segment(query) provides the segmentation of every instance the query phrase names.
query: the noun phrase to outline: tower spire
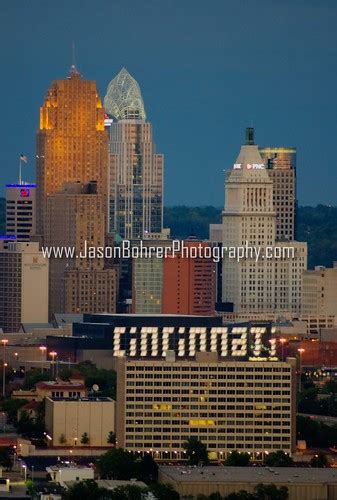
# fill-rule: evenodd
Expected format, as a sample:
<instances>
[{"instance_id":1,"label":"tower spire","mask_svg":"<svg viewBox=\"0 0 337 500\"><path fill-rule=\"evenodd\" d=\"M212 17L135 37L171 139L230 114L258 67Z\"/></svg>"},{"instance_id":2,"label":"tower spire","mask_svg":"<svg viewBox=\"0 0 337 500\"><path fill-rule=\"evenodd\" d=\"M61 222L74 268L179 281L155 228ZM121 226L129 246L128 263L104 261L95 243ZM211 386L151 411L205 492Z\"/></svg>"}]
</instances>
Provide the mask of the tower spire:
<instances>
[{"instance_id":1,"label":"tower spire","mask_svg":"<svg viewBox=\"0 0 337 500\"><path fill-rule=\"evenodd\" d=\"M79 76L79 72L76 66L75 53L75 44L76 43L72 42L72 62L69 74L69 78L70 78L75 75Z\"/></svg>"}]
</instances>

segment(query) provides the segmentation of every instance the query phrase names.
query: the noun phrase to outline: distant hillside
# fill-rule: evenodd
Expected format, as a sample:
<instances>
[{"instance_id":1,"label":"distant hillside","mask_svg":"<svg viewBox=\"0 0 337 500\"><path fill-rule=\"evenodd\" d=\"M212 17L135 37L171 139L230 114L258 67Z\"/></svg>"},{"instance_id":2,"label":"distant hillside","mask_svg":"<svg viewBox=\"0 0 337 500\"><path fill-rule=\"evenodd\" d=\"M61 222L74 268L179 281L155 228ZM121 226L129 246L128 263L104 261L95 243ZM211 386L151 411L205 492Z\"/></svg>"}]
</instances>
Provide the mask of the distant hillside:
<instances>
[{"instance_id":1,"label":"distant hillside","mask_svg":"<svg viewBox=\"0 0 337 500\"><path fill-rule=\"evenodd\" d=\"M316 265L323 265L331 267L334 260L337 260L337 207L319 205L316 207L299 207L298 211L297 230L297 240L308 242L309 258L308 265L311 269ZM164 211L164 227L170 227L172 236L178 238L186 238L191 235L204 239L208 238L209 234L209 223L221 223L221 208L209 207L192 207L178 206L176 207L166 207Z\"/></svg>"},{"instance_id":2,"label":"distant hillside","mask_svg":"<svg viewBox=\"0 0 337 500\"><path fill-rule=\"evenodd\" d=\"M337 261L337 207L319 205L315 207L298 207L297 239L300 241L307 241L309 252L309 268L313 268L316 265L324 265L330 268L334 260ZM209 236L209 224L214 223L220 223L222 208L217 208L212 206L202 207L195 207L177 206L164 208L164 227L171 227L171 233L174 238L186 238L193 235L201 239L207 239ZM0 197L0 234L5 234L5 199Z\"/></svg>"}]
</instances>

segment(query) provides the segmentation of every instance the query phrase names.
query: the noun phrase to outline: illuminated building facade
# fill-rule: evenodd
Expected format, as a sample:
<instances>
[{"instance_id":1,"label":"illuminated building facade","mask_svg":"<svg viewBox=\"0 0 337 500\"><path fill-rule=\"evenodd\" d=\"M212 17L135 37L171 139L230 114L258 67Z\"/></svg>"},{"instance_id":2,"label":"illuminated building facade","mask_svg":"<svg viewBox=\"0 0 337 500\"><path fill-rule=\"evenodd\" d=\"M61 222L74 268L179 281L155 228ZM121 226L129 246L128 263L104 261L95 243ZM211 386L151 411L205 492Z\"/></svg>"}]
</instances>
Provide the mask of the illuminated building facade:
<instances>
[{"instance_id":1,"label":"illuminated building facade","mask_svg":"<svg viewBox=\"0 0 337 500\"><path fill-rule=\"evenodd\" d=\"M282 241L295 241L297 200L296 199L296 148L287 148L283 147L275 148L265 147L259 149L260 154L266 167L269 176L273 182L273 203L276 214L276 239Z\"/></svg>"},{"instance_id":2,"label":"illuminated building facade","mask_svg":"<svg viewBox=\"0 0 337 500\"><path fill-rule=\"evenodd\" d=\"M41 236L43 243L46 230L45 223L48 196L61 191L65 182L75 182L88 183L95 180L97 184L97 192L105 197L105 212L107 208L108 138L104 128L104 112L95 81L84 80L73 65L67 79L54 81L50 87L40 112L40 126L37 134L36 157L37 185L37 234Z\"/></svg>"},{"instance_id":3,"label":"illuminated building facade","mask_svg":"<svg viewBox=\"0 0 337 500\"><path fill-rule=\"evenodd\" d=\"M163 176L164 160L163 155L157 154L152 135L152 126L146 119L143 101L138 83L134 79L124 67L117 76L110 82L104 101L104 108L110 118L106 120L110 146L109 215L109 226L110 232L119 234L123 238L135 240L149 237L149 235L161 235L163 226Z\"/></svg>"},{"instance_id":4,"label":"illuminated building facade","mask_svg":"<svg viewBox=\"0 0 337 500\"><path fill-rule=\"evenodd\" d=\"M179 359L171 352L163 359L133 359L126 357L119 358L117 365L117 397L116 434L118 446L132 452L140 454L151 453L154 458L173 461L186 458L183 445L189 438L194 437L204 442L213 460L223 460L234 450L250 453L253 460L263 460L268 453L282 449L291 454L295 449L295 409L296 379L295 368L296 360L288 358L287 362L267 361L219 360L217 354L204 352L196 354L195 359Z\"/></svg>"}]
</instances>

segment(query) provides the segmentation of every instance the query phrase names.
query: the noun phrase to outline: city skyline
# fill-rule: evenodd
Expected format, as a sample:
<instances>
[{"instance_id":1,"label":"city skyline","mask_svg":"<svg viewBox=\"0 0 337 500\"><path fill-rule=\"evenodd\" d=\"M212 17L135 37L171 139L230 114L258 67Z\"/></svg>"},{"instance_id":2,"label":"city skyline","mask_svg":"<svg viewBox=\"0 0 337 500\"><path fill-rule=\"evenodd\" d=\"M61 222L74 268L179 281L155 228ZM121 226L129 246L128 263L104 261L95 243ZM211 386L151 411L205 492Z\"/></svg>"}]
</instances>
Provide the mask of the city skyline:
<instances>
[{"instance_id":1,"label":"city skyline","mask_svg":"<svg viewBox=\"0 0 337 500\"><path fill-rule=\"evenodd\" d=\"M52 80L64 77L70 64L72 41L76 46L76 61L83 77L97 80L99 92L103 96L108 82L124 65L139 82L147 107L148 120L155 126L155 141L159 150L167 157L165 205L185 204L192 205L222 204L223 190L223 169L229 168L232 153L239 145L241 131L248 125L254 125L257 132L257 143L261 146L283 146L296 147L298 152L298 197L300 205L336 204L332 181L327 187L322 181L322 174L334 180L335 172L329 158L329 144L333 144L336 101L333 90L336 82L334 33L332 20L336 7L329 0L319 5L297 2L288 9L287 1L283 6L269 6L264 1L257 7L248 5L243 8L240 27L231 22L238 7L232 3L215 2L207 16L200 2L186 2L186 8L174 2L160 9L150 0L140 13L136 2L129 2L125 7L118 3L98 2L97 14L100 25L98 37L89 22L89 2L81 2L81 20L76 19L77 2L73 1L69 8L62 2L55 6L47 1L46 9L56 22L46 28L37 2L29 10L17 3L4 3L2 7L4 20L3 43L9 35L5 26L19 25L17 18L23 14L26 20L7 52L0 57L9 77L0 85L4 96L12 92L18 98L5 101L0 130L3 137L10 135L3 148L3 168L0 178L1 184L16 181L18 157L22 151L30 157L22 175L28 180L34 180L34 132L38 124L37 108L44 90ZM132 14L140 15L148 28L146 17L150 12L154 21L155 31L134 29ZM176 183L182 173L185 182L192 173L195 179L195 189L189 193ZM120 22L114 22L115 51L108 43L112 16ZM130 21L131 40L122 39L123 24ZM64 32L63 18L71 30L60 40L59 31ZM164 26L159 21L164 14L168 22ZM33 35L25 26L35 26ZM39 39L44 39L44 48L40 48ZM134 51L136 35L138 47ZM175 32L175 41L170 35ZM32 57L35 52L41 57Z\"/></svg>"}]
</instances>

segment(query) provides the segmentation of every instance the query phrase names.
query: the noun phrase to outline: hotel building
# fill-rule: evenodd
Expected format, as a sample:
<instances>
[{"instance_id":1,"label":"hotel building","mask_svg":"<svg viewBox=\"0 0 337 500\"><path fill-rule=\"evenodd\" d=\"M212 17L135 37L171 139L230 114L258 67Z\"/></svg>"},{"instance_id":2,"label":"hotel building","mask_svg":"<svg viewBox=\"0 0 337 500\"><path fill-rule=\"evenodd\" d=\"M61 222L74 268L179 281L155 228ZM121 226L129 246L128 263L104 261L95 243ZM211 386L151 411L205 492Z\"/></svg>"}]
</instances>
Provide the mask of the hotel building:
<instances>
[{"instance_id":1,"label":"hotel building","mask_svg":"<svg viewBox=\"0 0 337 500\"><path fill-rule=\"evenodd\" d=\"M21 243L9 243L9 248L5 250L0 250L0 327L5 333L10 332L18 332L21 323L48 323L48 261L39 250L38 243Z\"/></svg>"},{"instance_id":2,"label":"hotel building","mask_svg":"<svg viewBox=\"0 0 337 500\"><path fill-rule=\"evenodd\" d=\"M291 358L284 362L276 361L219 358L217 353L200 352L193 358L180 359L169 351L164 359L133 359L125 357L117 358L117 401L116 436L119 447L138 454L150 453L159 460L181 460L186 457L182 446L190 437L195 437L205 443L211 459L223 460L234 450L248 452L254 460L263 460L266 454L281 449L290 454L295 450L295 387L296 379L295 370L296 360Z\"/></svg>"}]
</instances>

